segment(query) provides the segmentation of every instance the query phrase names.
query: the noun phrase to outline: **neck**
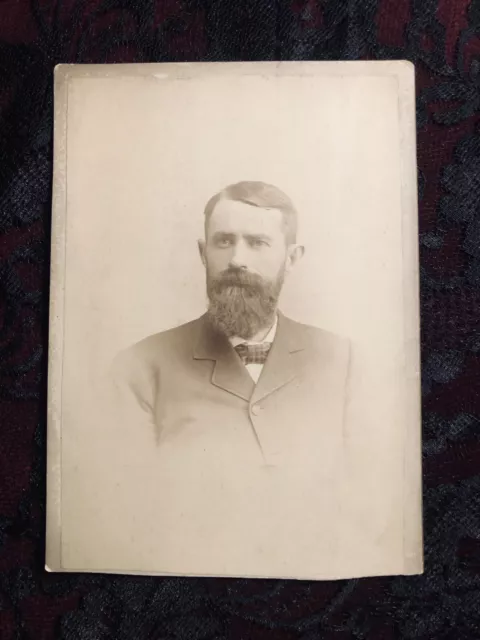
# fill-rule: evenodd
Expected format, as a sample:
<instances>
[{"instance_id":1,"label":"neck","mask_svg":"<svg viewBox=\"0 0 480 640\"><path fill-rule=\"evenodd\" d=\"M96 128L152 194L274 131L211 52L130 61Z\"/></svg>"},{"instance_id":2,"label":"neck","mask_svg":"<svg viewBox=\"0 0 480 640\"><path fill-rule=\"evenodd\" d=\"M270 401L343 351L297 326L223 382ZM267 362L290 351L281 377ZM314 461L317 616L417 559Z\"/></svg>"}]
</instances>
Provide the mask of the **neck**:
<instances>
[{"instance_id":1,"label":"neck","mask_svg":"<svg viewBox=\"0 0 480 640\"><path fill-rule=\"evenodd\" d=\"M248 339L254 342L260 342L264 340L274 325L276 318L276 312L271 322L256 333L250 338Z\"/></svg>"}]
</instances>

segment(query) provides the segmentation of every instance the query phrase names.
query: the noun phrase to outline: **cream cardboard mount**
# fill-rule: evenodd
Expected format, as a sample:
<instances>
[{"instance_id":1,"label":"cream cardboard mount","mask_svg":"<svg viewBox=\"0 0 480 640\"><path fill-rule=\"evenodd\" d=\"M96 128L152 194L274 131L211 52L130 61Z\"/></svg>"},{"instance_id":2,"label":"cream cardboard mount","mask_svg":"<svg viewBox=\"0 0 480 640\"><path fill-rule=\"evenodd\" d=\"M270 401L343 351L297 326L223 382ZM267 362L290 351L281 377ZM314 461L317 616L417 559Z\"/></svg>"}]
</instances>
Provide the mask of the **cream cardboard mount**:
<instances>
[{"instance_id":1,"label":"cream cardboard mount","mask_svg":"<svg viewBox=\"0 0 480 640\"><path fill-rule=\"evenodd\" d=\"M104 65L61 65L55 69L55 112L48 409L48 475L46 565L48 571L175 575L328 579L422 573L421 434L414 68L405 61L381 62L294 62Z\"/></svg>"}]
</instances>

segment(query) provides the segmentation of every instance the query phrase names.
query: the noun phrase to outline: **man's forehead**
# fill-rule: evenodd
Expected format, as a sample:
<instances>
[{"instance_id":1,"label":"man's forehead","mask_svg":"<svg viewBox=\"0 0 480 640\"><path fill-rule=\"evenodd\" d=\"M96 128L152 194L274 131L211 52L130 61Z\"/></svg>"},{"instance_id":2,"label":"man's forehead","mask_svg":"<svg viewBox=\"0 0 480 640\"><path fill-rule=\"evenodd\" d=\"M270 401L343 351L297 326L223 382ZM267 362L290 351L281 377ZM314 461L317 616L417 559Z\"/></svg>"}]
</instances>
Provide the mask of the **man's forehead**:
<instances>
[{"instance_id":1,"label":"man's forehead","mask_svg":"<svg viewBox=\"0 0 480 640\"><path fill-rule=\"evenodd\" d=\"M283 214L279 209L267 207L261 207L244 202L225 199L221 199L216 205L210 217L209 224L209 229L210 233L222 232L239 233L277 233L282 232L283 218Z\"/></svg>"}]
</instances>

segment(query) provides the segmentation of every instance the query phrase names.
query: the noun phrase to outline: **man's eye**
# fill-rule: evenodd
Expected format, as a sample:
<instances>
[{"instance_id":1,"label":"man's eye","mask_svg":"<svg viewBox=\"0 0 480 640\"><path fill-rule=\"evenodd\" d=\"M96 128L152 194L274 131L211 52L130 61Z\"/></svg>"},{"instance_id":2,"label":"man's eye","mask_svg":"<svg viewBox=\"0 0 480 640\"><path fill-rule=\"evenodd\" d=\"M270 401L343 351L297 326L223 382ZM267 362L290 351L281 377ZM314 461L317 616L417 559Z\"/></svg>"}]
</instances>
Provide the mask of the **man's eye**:
<instances>
[{"instance_id":1,"label":"man's eye","mask_svg":"<svg viewBox=\"0 0 480 640\"><path fill-rule=\"evenodd\" d=\"M268 245L267 241L260 239L254 239L250 242L253 247L260 248Z\"/></svg>"},{"instance_id":2,"label":"man's eye","mask_svg":"<svg viewBox=\"0 0 480 640\"><path fill-rule=\"evenodd\" d=\"M230 239L224 238L223 239L219 239L217 242L217 246L224 248L231 246L232 242Z\"/></svg>"}]
</instances>

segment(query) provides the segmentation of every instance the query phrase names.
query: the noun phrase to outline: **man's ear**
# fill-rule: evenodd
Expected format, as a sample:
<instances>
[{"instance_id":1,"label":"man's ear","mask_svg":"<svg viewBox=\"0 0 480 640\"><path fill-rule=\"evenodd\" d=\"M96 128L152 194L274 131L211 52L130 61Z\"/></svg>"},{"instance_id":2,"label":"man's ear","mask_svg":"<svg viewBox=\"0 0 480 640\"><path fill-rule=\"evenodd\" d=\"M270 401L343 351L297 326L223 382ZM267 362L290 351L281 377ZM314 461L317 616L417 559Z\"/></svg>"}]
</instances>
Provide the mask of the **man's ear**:
<instances>
[{"instance_id":1,"label":"man's ear","mask_svg":"<svg viewBox=\"0 0 480 640\"><path fill-rule=\"evenodd\" d=\"M289 246L287 251L286 270L288 272L292 270L295 266L302 258L306 249L303 245L295 244Z\"/></svg>"},{"instance_id":2,"label":"man's ear","mask_svg":"<svg viewBox=\"0 0 480 640\"><path fill-rule=\"evenodd\" d=\"M199 239L198 242L198 247L201 259L204 266L206 266L205 249L205 242L203 239Z\"/></svg>"}]
</instances>

